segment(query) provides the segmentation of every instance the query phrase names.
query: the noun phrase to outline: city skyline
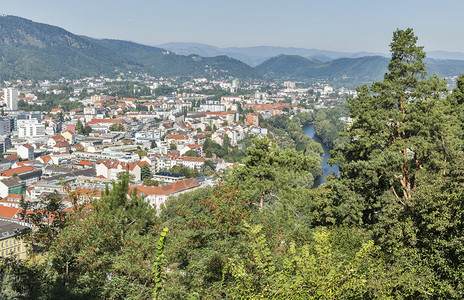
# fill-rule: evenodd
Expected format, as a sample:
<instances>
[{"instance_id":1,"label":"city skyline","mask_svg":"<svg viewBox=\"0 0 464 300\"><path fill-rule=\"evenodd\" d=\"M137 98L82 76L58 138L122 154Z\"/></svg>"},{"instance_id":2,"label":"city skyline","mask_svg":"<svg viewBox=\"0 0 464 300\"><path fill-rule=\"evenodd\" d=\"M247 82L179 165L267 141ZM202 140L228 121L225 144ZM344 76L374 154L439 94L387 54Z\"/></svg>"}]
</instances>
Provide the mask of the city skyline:
<instances>
[{"instance_id":1,"label":"city skyline","mask_svg":"<svg viewBox=\"0 0 464 300\"><path fill-rule=\"evenodd\" d=\"M75 34L99 38L121 39L154 46L172 42L195 42L221 47L241 47L264 46L297 47L352 52L364 51L386 53L393 31L400 28L412 27L419 38L418 44L425 46L425 51L442 50L452 52L464 52L464 40L456 38L464 35L463 21L459 14L464 8L464 2L452 0L441 2L412 0L406 2L397 0L386 2L359 0L349 1L337 0L324 2L295 0L285 1L246 1L240 0L233 2L202 0L193 2L181 0L168 2L140 0L128 2L119 0L113 1L104 0L91 2L87 0L76 2L18 0L13 2L3 3L0 13L17 16L61 27Z\"/></svg>"}]
</instances>

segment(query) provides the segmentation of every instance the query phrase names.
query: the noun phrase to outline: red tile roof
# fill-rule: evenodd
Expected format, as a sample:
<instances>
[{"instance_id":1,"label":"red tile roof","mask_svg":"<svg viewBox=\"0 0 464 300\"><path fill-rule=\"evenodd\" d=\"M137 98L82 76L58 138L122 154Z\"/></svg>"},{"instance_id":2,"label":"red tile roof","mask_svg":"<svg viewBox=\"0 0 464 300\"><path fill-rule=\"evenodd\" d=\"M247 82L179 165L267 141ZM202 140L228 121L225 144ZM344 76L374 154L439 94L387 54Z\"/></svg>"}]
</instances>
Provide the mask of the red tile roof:
<instances>
[{"instance_id":1,"label":"red tile roof","mask_svg":"<svg viewBox=\"0 0 464 300\"><path fill-rule=\"evenodd\" d=\"M29 144L25 143L27 144L23 144L22 146L28 149L34 149L34 147Z\"/></svg>"},{"instance_id":2,"label":"red tile roof","mask_svg":"<svg viewBox=\"0 0 464 300\"><path fill-rule=\"evenodd\" d=\"M57 142L54 147L68 147L69 145L70 144L66 141L59 141L61 142Z\"/></svg>"},{"instance_id":3,"label":"red tile roof","mask_svg":"<svg viewBox=\"0 0 464 300\"><path fill-rule=\"evenodd\" d=\"M90 166L92 163L93 162L81 160L78 164L81 165Z\"/></svg>"},{"instance_id":4,"label":"red tile roof","mask_svg":"<svg viewBox=\"0 0 464 300\"><path fill-rule=\"evenodd\" d=\"M21 208L17 208L5 206L0 206L0 217L11 219L18 219L18 216L17 216L21 211L22 210Z\"/></svg>"},{"instance_id":5,"label":"red tile roof","mask_svg":"<svg viewBox=\"0 0 464 300\"><path fill-rule=\"evenodd\" d=\"M125 123L125 120L121 119L92 119L90 123L88 124L108 124L121 123Z\"/></svg>"},{"instance_id":6,"label":"red tile roof","mask_svg":"<svg viewBox=\"0 0 464 300\"><path fill-rule=\"evenodd\" d=\"M175 134L170 134L166 135L167 140L168 139L181 140L189 139L189 137L187 136Z\"/></svg>"},{"instance_id":7,"label":"red tile roof","mask_svg":"<svg viewBox=\"0 0 464 300\"><path fill-rule=\"evenodd\" d=\"M152 167L151 166L148 162L144 161L138 161L140 162L136 162L141 168L143 165L147 165L148 167Z\"/></svg>"},{"instance_id":8,"label":"red tile roof","mask_svg":"<svg viewBox=\"0 0 464 300\"><path fill-rule=\"evenodd\" d=\"M52 139L56 141L61 140L66 140L62 135L59 135L51 137Z\"/></svg>"},{"instance_id":9,"label":"red tile roof","mask_svg":"<svg viewBox=\"0 0 464 300\"><path fill-rule=\"evenodd\" d=\"M47 155L39 157L44 163L48 163L51 159L50 155Z\"/></svg>"},{"instance_id":10,"label":"red tile roof","mask_svg":"<svg viewBox=\"0 0 464 300\"><path fill-rule=\"evenodd\" d=\"M7 170L0 172L0 175L3 176L13 176L15 173L19 175L25 173L31 172L31 171L35 170L35 168L31 166L25 166L16 168L13 169Z\"/></svg>"},{"instance_id":11,"label":"red tile roof","mask_svg":"<svg viewBox=\"0 0 464 300\"><path fill-rule=\"evenodd\" d=\"M187 156L183 157L184 162L185 161L198 162L204 162L205 160L205 158L197 157L188 157Z\"/></svg>"}]
</instances>

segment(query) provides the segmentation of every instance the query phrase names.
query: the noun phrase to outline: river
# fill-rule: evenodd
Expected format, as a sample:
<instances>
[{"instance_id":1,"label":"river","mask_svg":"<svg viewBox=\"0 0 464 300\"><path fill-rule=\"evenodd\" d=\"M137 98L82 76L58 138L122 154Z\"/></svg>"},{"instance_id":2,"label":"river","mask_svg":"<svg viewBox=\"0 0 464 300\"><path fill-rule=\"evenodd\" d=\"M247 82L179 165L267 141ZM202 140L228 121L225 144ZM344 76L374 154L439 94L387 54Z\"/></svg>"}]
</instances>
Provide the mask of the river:
<instances>
[{"instance_id":1,"label":"river","mask_svg":"<svg viewBox=\"0 0 464 300\"><path fill-rule=\"evenodd\" d=\"M322 157L323 158L322 163L323 174L321 178L316 178L314 184L315 187L320 185L321 184L326 182L325 177L331 173L333 173L338 176L339 170L338 164L334 166L330 166L327 162L327 158L330 158L330 154L329 152L331 149L325 145L322 141L322 139L318 137L315 133L315 131L313 125L311 125L303 127L303 131L316 142L321 144L324 153Z\"/></svg>"}]
</instances>

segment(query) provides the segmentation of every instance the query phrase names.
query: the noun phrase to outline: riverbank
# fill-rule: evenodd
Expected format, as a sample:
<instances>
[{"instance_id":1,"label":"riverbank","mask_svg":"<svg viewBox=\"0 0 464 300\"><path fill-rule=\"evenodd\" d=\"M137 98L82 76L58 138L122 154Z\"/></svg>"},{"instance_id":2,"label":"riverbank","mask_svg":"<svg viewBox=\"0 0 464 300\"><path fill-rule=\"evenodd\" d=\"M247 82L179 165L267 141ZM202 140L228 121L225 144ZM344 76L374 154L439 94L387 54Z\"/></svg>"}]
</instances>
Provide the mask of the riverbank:
<instances>
[{"instance_id":1,"label":"riverbank","mask_svg":"<svg viewBox=\"0 0 464 300\"><path fill-rule=\"evenodd\" d=\"M333 149L330 148L324 144L321 138L316 135L315 130L313 125L303 126L303 132L316 142L320 144L321 145L323 150L322 161L322 167L323 173L321 177L315 178L314 186L316 187L323 183L325 183L325 177L332 173L338 176L339 170L338 164L333 166L332 166L327 163L327 159L331 157L329 151Z\"/></svg>"}]
</instances>

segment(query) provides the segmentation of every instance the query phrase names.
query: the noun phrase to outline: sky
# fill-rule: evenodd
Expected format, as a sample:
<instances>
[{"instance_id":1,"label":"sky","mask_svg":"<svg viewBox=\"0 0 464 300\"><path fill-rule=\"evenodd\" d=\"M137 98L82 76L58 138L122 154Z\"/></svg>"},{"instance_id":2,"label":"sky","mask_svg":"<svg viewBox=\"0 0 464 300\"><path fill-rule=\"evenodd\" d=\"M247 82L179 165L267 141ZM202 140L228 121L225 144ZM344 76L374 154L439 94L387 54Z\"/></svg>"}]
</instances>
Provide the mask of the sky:
<instances>
[{"instance_id":1,"label":"sky","mask_svg":"<svg viewBox=\"0 0 464 300\"><path fill-rule=\"evenodd\" d=\"M287 0L283 1L269 0L108 0L16 0L12 1L0 0L0 13L18 16L39 22L61 27L75 34L98 38L121 39L154 46L169 42L195 42L224 47L275 46L311 48L338 51L355 52L362 51L386 53L394 31L398 28L403 29L411 27L419 39L418 44L426 47L424 51L439 50L455 52L464 52L464 1L460 0L319 0Z\"/></svg>"}]
</instances>

